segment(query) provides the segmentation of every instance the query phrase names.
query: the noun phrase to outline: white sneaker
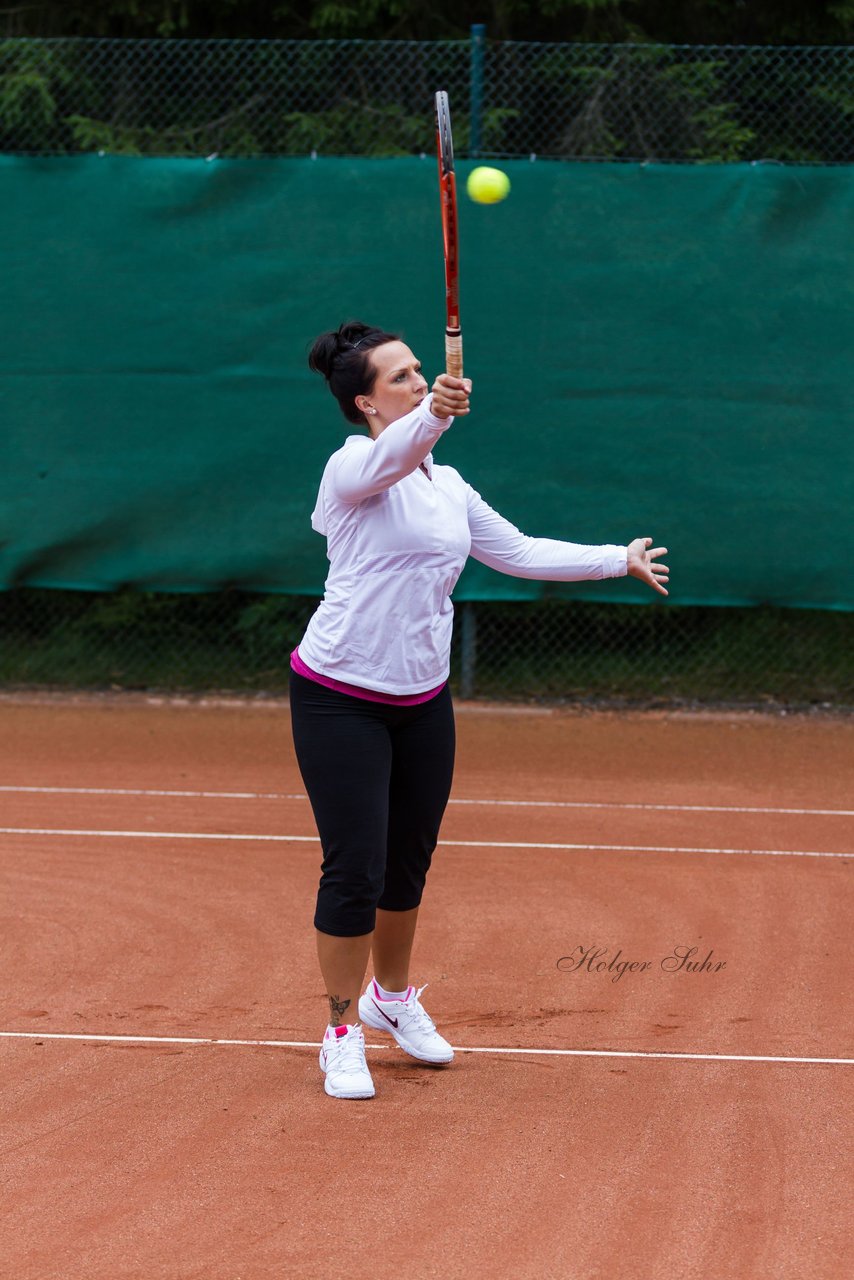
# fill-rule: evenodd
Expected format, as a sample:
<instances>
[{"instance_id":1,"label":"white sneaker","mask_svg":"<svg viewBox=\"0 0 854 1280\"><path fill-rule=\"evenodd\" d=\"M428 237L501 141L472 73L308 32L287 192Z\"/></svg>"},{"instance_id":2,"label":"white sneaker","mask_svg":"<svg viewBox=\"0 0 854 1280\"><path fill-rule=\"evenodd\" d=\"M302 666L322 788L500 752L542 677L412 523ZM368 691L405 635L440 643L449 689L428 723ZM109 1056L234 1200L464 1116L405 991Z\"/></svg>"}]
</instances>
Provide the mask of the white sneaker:
<instances>
[{"instance_id":1,"label":"white sneaker","mask_svg":"<svg viewBox=\"0 0 854 1280\"><path fill-rule=\"evenodd\" d=\"M427 984L417 990L410 985L405 998L397 1000L382 999L373 978L359 1001L359 1015L362 1022L375 1030L389 1033L404 1051L420 1061L439 1065L452 1062L454 1055L452 1047L436 1030L435 1025L420 1003L420 997Z\"/></svg>"},{"instance_id":2,"label":"white sneaker","mask_svg":"<svg viewBox=\"0 0 854 1280\"><path fill-rule=\"evenodd\" d=\"M325 1076L324 1088L326 1093L333 1097L348 1099L365 1099L373 1097L375 1093L373 1082L366 1063L364 1035L360 1024L346 1026L344 1034L336 1034L344 1028L327 1027L321 1047L319 1061Z\"/></svg>"}]
</instances>

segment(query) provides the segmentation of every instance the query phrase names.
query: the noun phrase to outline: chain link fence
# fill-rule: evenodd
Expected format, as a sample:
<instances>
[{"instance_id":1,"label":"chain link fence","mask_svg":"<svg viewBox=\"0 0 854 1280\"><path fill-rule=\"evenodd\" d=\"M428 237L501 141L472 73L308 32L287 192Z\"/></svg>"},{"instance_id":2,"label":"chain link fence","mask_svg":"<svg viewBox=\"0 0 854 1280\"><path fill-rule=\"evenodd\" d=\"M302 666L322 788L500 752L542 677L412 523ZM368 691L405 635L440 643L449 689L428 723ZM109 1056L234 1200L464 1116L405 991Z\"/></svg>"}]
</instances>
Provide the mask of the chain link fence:
<instances>
[{"instance_id":1,"label":"chain link fence","mask_svg":"<svg viewBox=\"0 0 854 1280\"><path fill-rule=\"evenodd\" d=\"M801 610L622 605L548 600L538 603L459 603L452 656L452 683L459 696L602 703L685 704L710 703L773 707L854 708L854 628L851 614ZM10 688L40 686L104 689L155 689L188 692L213 690L256 696L283 694L287 690L289 657L317 603L316 599L225 592L194 595L149 594L125 591L112 594L25 589L0 593L0 685Z\"/></svg>"},{"instance_id":2,"label":"chain link fence","mask_svg":"<svg viewBox=\"0 0 854 1280\"><path fill-rule=\"evenodd\" d=\"M484 27L474 27L470 41L331 41L23 39L0 40L0 151L59 155L92 151L173 156L330 155L390 156L433 152L432 103L436 87L448 89L453 110L456 148L463 156L654 161L849 163L854 159L854 49L848 47L595 45L488 41Z\"/></svg>"},{"instance_id":3,"label":"chain link fence","mask_svg":"<svg viewBox=\"0 0 854 1280\"><path fill-rule=\"evenodd\" d=\"M854 158L854 50L848 48L736 47L491 43L477 26L469 41L430 42L11 39L0 42L0 151L48 155L88 152L182 156L323 155L390 156L433 152L432 101L437 86L449 90L459 155L655 161L850 163ZM831 706L854 706L854 614L815 611L621 606L547 601L540 604L465 604L458 607L451 680L463 696ZM282 693L287 685L288 657L317 601L226 592L210 595L106 594L26 589L0 593L0 682L8 687L36 685Z\"/></svg>"}]
</instances>

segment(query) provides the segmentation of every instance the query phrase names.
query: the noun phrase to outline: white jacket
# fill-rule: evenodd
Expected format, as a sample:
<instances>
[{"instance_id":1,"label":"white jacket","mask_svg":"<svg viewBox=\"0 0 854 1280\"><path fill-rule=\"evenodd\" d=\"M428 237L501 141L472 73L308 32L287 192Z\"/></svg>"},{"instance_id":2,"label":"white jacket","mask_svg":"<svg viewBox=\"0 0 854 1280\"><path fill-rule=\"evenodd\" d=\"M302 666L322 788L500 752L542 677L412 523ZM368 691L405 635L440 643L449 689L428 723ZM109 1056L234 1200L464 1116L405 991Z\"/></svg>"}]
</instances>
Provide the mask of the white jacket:
<instances>
[{"instance_id":1,"label":"white jacket","mask_svg":"<svg viewBox=\"0 0 854 1280\"><path fill-rule=\"evenodd\" d=\"M322 600L299 645L300 658L317 673L365 688L398 695L420 694L441 684L449 675L453 611L450 595L469 556L508 575L534 579L566 581L624 576L627 571L627 548L613 545L591 546L526 536L486 504L453 467L433 464L430 449L454 420L434 417L429 394L415 410L387 426L376 439L353 434L326 463L312 520L313 529L326 536L330 570Z\"/></svg>"}]
</instances>

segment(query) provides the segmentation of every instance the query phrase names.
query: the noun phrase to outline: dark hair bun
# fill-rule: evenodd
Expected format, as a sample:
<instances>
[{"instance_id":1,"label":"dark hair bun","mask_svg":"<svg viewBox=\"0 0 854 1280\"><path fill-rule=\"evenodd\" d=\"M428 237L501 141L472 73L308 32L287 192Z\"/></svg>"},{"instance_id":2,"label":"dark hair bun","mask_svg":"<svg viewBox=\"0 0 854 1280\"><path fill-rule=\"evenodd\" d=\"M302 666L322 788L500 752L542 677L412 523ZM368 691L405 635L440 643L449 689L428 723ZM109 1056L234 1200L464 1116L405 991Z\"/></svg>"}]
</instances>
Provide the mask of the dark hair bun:
<instances>
[{"instance_id":1,"label":"dark hair bun","mask_svg":"<svg viewBox=\"0 0 854 1280\"><path fill-rule=\"evenodd\" d=\"M308 359L309 367L329 380L337 362L349 352L358 350L363 340L369 335L376 332L374 328L359 321L348 321L341 325L337 331L333 331L320 335L311 348Z\"/></svg>"},{"instance_id":2,"label":"dark hair bun","mask_svg":"<svg viewBox=\"0 0 854 1280\"><path fill-rule=\"evenodd\" d=\"M313 344L309 353L308 360L310 369L321 374L328 380L331 375L333 363L338 350L337 334L331 332L320 335Z\"/></svg>"},{"instance_id":3,"label":"dark hair bun","mask_svg":"<svg viewBox=\"0 0 854 1280\"><path fill-rule=\"evenodd\" d=\"M343 323L337 330L321 334L312 345L308 358L309 367L324 377L348 421L358 425L365 425L365 417L355 405L355 397L360 394L369 394L374 384L376 374L368 353L376 347L398 339L397 335L355 320Z\"/></svg>"}]
</instances>

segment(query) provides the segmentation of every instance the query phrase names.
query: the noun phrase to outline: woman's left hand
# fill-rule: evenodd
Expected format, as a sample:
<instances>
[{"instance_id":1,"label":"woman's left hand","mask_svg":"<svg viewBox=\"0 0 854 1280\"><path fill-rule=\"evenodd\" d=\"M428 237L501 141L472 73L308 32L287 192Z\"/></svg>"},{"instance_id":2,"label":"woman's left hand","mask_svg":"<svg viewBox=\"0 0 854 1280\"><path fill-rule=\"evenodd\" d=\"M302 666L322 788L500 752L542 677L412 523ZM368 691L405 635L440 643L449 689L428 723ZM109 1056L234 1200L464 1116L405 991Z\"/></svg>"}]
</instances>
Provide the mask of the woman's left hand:
<instances>
[{"instance_id":1,"label":"woman's left hand","mask_svg":"<svg viewBox=\"0 0 854 1280\"><path fill-rule=\"evenodd\" d=\"M663 584L669 582L669 567L657 562L660 557L667 554L667 549L662 547L651 549L652 539L647 537L634 539L627 547L627 574L645 582L655 590L666 596L668 592Z\"/></svg>"}]
</instances>

